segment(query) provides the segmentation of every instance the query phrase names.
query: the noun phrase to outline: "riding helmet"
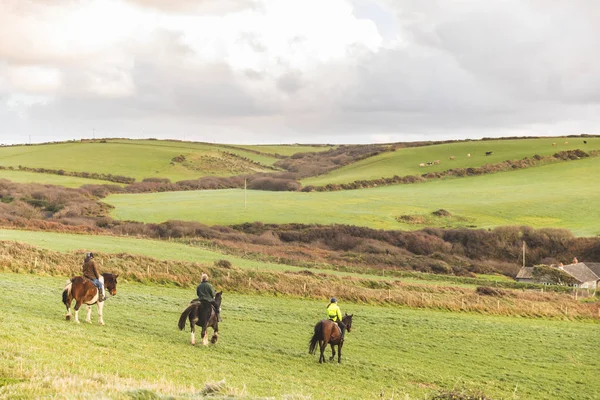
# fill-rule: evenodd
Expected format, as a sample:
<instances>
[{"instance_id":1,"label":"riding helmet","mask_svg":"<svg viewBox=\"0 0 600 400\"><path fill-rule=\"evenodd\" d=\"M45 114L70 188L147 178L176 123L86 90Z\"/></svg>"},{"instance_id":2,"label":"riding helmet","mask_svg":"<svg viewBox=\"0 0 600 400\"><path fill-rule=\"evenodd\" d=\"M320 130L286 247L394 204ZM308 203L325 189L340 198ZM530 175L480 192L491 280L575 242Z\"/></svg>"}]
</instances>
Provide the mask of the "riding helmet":
<instances>
[{"instance_id":1,"label":"riding helmet","mask_svg":"<svg viewBox=\"0 0 600 400\"><path fill-rule=\"evenodd\" d=\"M330 300L331 303L337 303L337 299L334 297L333 296Z\"/></svg>"}]
</instances>

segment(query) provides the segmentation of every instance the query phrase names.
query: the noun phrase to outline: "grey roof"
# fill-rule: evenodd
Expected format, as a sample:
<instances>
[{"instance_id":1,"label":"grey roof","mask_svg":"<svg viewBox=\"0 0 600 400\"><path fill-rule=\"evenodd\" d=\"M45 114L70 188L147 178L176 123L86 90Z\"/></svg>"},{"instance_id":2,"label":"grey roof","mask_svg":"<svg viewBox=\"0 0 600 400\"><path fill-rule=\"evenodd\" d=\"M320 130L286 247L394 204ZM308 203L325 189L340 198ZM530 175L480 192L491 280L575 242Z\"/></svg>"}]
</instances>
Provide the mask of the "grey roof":
<instances>
[{"instance_id":1,"label":"grey roof","mask_svg":"<svg viewBox=\"0 0 600 400\"><path fill-rule=\"evenodd\" d=\"M522 267L519 271L516 277L516 279L533 279L533 267Z\"/></svg>"},{"instance_id":2,"label":"grey roof","mask_svg":"<svg viewBox=\"0 0 600 400\"><path fill-rule=\"evenodd\" d=\"M562 269L570 275L572 276L580 282L583 283L592 281L596 281L600 280L597 274L596 274L584 263L577 263L563 266Z\"/></svg>"},{"instance_id":3,"label":"grey roof","mask_svg":"<svg viewBox=\"0 0 600 400\"><path fill-rule=\"evenodd\" d=\"M600 277L600 262L584 262L584 264L598 276Z\"/></svg>"}]
</instances>

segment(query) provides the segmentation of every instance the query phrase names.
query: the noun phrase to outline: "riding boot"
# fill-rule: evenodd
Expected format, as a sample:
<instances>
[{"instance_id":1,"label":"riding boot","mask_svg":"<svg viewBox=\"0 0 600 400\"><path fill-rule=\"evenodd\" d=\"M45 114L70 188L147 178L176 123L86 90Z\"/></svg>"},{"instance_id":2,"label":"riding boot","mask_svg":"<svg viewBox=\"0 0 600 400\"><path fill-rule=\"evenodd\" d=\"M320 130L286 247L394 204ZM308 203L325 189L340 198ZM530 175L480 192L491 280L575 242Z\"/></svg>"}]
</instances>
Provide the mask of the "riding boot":
<instances>
[{"instance_id":1,"label":"riding boot","mask_svg":"<svg viewBox=\"0 0 600 400\"><path fill-rule=\"evenodd\" d=\"M100 289L98 289L98 302L102 302L106 300L104 288Z\"/></svg>"},{"instance_id":2,"label":"riding boot","mask_svg":"<svg viewBox=\"0 0 600 400\"><path fill-rule=\"evenodd\" d=\"M338 322L338 325L340 329L340 338L342 342L344 339L345 332L346 328L345 324L341 322Z\"/></svg>"}]
</instances>

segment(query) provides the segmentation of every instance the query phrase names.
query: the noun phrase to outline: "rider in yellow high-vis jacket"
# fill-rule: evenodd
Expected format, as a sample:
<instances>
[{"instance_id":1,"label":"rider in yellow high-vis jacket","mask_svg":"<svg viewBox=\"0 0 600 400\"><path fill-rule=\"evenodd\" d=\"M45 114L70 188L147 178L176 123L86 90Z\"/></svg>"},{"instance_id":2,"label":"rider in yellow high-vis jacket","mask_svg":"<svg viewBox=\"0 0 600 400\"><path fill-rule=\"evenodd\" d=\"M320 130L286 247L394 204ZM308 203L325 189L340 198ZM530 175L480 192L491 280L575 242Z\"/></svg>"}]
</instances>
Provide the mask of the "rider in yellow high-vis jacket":
<instances>
[{"instance_id":1,"label":"rider in yellow high-vis jacket","mask_svg":"<svg viewBox=\"0 0 600 400\"><path fill-rule=\"evenodd\" d=\"M342 316L341 311L337 303L337 299L334 297L332 297L328 306L327 307L327 312L328 318L334 322L336 322L340 329L341 333L341 338L343 341L346 327L342 320Z\"/></svg>"}]
</instances>

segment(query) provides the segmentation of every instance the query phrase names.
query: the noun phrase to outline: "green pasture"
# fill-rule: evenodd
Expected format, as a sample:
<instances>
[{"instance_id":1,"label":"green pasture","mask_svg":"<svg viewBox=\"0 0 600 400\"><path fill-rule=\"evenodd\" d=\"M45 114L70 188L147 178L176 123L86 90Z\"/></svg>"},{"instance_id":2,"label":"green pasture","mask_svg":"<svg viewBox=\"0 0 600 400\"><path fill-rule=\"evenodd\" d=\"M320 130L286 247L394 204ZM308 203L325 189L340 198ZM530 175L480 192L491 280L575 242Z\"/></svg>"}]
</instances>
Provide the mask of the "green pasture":
<instances>
[{"instance_id":1,"label":"green pasture","mask_svg":"<svg viewBox=\"0 0 600 400\"><path fill-rule=\"evenodd\" d=\"M236 147L248 149L258 151L263 153L272 154L278 154L284 156L291 156L297 153L322 152L337 148L339 146L329 145L301 145L236 145Z\"/></svg>"},{"instance_id":2,"label":"green pasture","mask_svg":"<svg viewBox=\"0 0 600 400\"><path fill-rule=\"evenodd\" d=\"M424 399L439 390L479 390L490 398L533 399L597 399L597 373L600 353L597 344L600 328L598 323L499 317L351 304L343 301L343 294L339 295L342 311L354 314L353 331L347 334L342 363L318 364L317 355L308 355L308 343L315 323L323 318L326 304L312 300L224 293L218 344L206 347L190 345L189 327L183 332L176 329L179 316L195 294L192 289L169 288L119 281L117 295L107 300L104 310L105 326L98 326L95 306L92 315L92 325L64 321L65 310L60 300L65 278L1 273L0 278L0 378L0 398L161 398L203 397L206 386L220 387L213 396L230 398L343 399ZM81 309L80 320L85 319L85 309Z\"/></svg>"},{"instance_id":3,"label":"green pasture","mask_svg":"<svg viewBox=\"0 0 600 400\"><path fill-rule=\"evenodd\" d=\"M218 260L225 259L231 262L233 266L240 268L264 271L289 271L296 272L306 270L306 268L283 264L267 262L251 258L245 258L221 252L209 246L205 247L191 246L173 241L158 240L98 235L86 235L39 231L0 229L0 240L21 242L45 249L64 253L78 251L83 252L90 251L108 254L116 254L123 253L133 255L141 255L154 258L158 260L172 260L192 262L211 265ZM418 276L408 276L396 277L340 271L319 266L318 272L333 275L359 277L364 279L385 280L400 280L407 283L416 283L426 285L441 286L470 287L475 288L480 282L469 283L467 278L456 279L450 276L433 275L431 279L429 274L412 273ZM486 278L491 282L496 279Z\"/></svg>"},{"instance_id":4,"label":"green pasture","mask_svg":"<svg viewBox=\"0 0 600 400\"><path fill-rule=\"evenodd\" d=\"M87 184L104 184L109 183L123 186L123 184L94 179L81 178L77 177L61 175L50 174L13 170L15 171L7 170L0 170L0 179L5 179L19 183L38 183L54 185L73 188L77 188Z\"/></svg>"},{"instance_id":5,"label":"green pasture","mask_svg":"<svg viewBox=\"0 0 600 400\"><path fill-rule=\"evenodd\" d=\"M578 236L600 235L598 198L600 198L600 182L597 177L600 170L600 158L591 158L493 174L455 179L440 180L416 184L398 185L358 190L330 192L282 192L248 191L245 204L243 190L197 191L143 194L111 195L104 200L115 207L111 215L118 219L148 222L160 222L168 220L194 220L210 225L226 225L257 221L268 223L344 224L386 229L418 229L426 226L487 228L510 225L525 225L537 228L549 227L569 229ZM399 222L395 219L403 215L422 217L423 224ZM431 212L444 208L451 213L451 217L433 217Z\"/></svg>"},{"instance_id":6,"label":"green pasture","mask_svg":"<svg viewBox=\"0 0 600 400\"><path fill-rule=\"evenodd\" d=\"M347 183L359 180L371 180L386 177L414 175L419 175L431 172L440 172L455 168L479 167L485 164L492 164L507 160L515 160L536 155L546 156L554 154L560 151L580 149L585 151L596 150L600 149L600 138L556 138L505 140L468 141L427 146L398 149L394 152L389 152L365 159L332 171L327 174L302 180L303 185L323 186L330 183ZM420 167L420 163L432 162L439 159L440 163L429 166ZM494 152L489 156L484 155L488 151ZM449 160L452 155L455 160ZM556 146L551 145L556 142ZM471 153L471 157L466 156ZM586 140L587 144L582 143Z\"/></svg>"},{"instance_id":7,"label":"green pasture","mask_svg":"<svg viewBox=\"0 0 600 400\"><path fill-rule=\"evenodd\" d=\"M181 180L192 179L210 175L219 176L228 176L259 171L272 171L227 154L232 153L263 164L273 164L277 159L257 154L215 145L172 141L134 140L107 140L106 144L99 141L75 142L41 145L0 147L0 165L18 167L19 165L35 168L64 169L68 171L102 173L132 177L139 181L144 178L155 177L169 178L173 182ZM171 163L171 159L183 154L187 160L182 163Z\"/></svg>"},{"instance_id":8,"label":"green pasture","mask_svg":"<svg viewBox=\"0 0 600 400\"><path fill-rule=\"evenodd\" d=\"M226 254L206 248L188 246L177 242L113 236L69 234L52 232L0 229L0 240L7 240L26 243L46 249L61 252L82 251L80 252L92 251L110 254L125 253L133 255L142 255L161 260L175 260L211 264L216 260L227 259L236 267L249 269L272 270L301 270L301 268L281 264L267 263Z\"/></svg>"}]
</instances>

